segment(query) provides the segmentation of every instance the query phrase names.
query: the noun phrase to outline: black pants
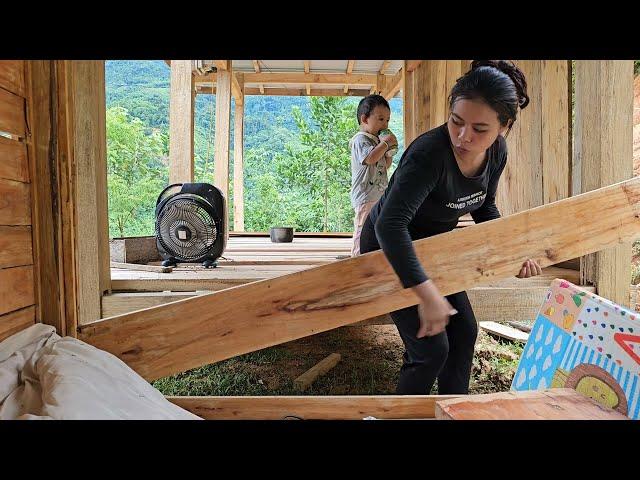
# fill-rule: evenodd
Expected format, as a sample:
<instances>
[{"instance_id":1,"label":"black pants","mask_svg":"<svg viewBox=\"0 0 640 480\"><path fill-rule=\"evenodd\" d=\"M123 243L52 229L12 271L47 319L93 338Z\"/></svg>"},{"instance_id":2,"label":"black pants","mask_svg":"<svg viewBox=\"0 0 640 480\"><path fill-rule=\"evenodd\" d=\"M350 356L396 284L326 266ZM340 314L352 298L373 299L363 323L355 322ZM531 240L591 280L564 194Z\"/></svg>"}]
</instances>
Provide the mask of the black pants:
<instances>
[{"instance_id":1,"label":"black pants","mask_svg":"<svg viewBox=\"0 0 640 480\"><path fill-rule=\"evenodd\" d=\"M466 292L445 296L458 313L451 317L445 331L437 335L418 339L416 335L420 324L417 306L409 307L390 313L405 346L405 351L396 393L402 395L429 395L437 377L439 394L467 394L468 390L477 331L477 323ZM376 238L372 222L368 217L362 229L360 244L361 254L380 249Z\"/></svg>"}]
</instances>

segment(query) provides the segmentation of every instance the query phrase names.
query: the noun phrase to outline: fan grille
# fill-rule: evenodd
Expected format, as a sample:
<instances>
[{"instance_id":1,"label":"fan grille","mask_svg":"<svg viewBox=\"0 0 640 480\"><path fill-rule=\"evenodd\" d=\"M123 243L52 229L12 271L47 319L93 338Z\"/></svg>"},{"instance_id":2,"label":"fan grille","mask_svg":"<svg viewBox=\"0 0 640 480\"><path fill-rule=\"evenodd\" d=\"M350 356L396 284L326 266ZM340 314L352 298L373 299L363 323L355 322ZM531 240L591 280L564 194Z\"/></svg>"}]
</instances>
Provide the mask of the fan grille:
<instances>
[{"instance_id":1,"label":"fan grille","mask_svg":"<svg viewBox=\"0 0 640 480\"><path fill-rule=\"evenodd\" d=\"M198 198L190 195L180 195L167 201L158 216L156 226L156 232L160 242L167 252L177 259L185 261L193 261L203 258L208 254L217 238L218 232L214 219Z\"/></svg>"}]
</instances>

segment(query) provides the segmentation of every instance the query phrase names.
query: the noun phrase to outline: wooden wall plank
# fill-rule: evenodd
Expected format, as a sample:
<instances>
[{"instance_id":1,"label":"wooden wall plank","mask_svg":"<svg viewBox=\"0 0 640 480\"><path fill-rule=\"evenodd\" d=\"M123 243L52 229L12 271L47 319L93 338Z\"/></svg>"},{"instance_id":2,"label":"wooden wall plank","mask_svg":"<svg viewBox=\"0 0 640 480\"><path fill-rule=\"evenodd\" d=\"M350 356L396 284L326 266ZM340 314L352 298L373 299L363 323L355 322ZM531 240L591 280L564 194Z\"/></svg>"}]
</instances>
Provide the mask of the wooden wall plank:
<instances>
[{"instance_id":1,"label":"wooden wall plank","mask_svg":"<svg viewBox=\"0 0 640 480\"><path fill-rule=\"evenodd\" d=\"M18 96L25 97L25 60L0 60L0 88L4 89Z\"/></svg>"},{"instance_id":2,"label":"wooden wall plank","mask_svg":"<svg viewBox=\"0 0 640 480\"><path fill-rule=\"evenodd\" d=\"M24 138L26 129L25 114L25 99L12 93L0 88L0 131Z\"/></svg>"},{"instance_id":3,"label":"wooden wall plank","mask_svg":"<svg viewBox=\"0 0 640 480\"><path fill-rule=\"evenodd\" d=\"M430 119L431 73L431 61L422 61L414 72L414 121L413 140L430 129L431 122Z\"/></svg>"},{"instance_id":4,"label":"wooden wall plank","mask_svg":"<svg viewBox=\"0 0 640 480\"><path fill-rule=\"evenodd\" d=\"M570 171L571 161L569 153L569 117L567 113L569 107L568 90L567 85L570 80L568 77L567 62L562 60L543 60L541 64L542 92L541 119L542 137L542 159L543 203L547 204L568 197L570 193Z\"/></svg>"},{"instance_id":5,"label":"wooden wall plank","mask_svg":"<svg viewBox=\"0 0 640 480\"><path fill-rule=\"evenodd\" d=\"M32 231L30 226L0 226L0 268L29 265L33 264L32 237Z\"/></svg>"},{"instance_id":6,"label":"wooden wall plank","mask_svg":"<svg viewBox=\"0 0 640 480\"><path fill-rule=\"evenodd\" d=\"M435 128L445 122L446 118L445 100L448 93L447 90L446 78L447 60L433 60L428 62L431 66L430 87L430 124L429 129Z\"/></svg>"},{"instance_id":7,"label":"wooden wall plank","mask_svg":"<svg viewBox=\"0 0 640 480\"><path fill-rule=\"evenodd\" d=\"M632 177L633 164L633 60L592 60L590 61L576 61L575 97L575 154L579 159L581 170L581 190L585 192ZM619 304L627 306L629 301L628 291L631 274L631 244L622 244L612 249L583 258L582 269L583 280L593 282L597 289L598 294Z\"/></svg>"},{"instance_id":8,"label":"wooden wall plank","mask_svg":"<svg viewBox=\"0 0 640 480\"><path fill-rule=\"evenodd\" d=\"M21 308L35 304L34 285L33 266L21 266L12 268L0 269L0 314L8 313Z\"/></svg>"},{"instance_id":9,"label":"wooden wall plank","mask_svg":"<svg viewBox=\"0 0 640 480\"><path fill-rule=\"evenodd\" d=\"M31 225L31 208L30 185L25 183L0 179L0 225Z\"/></svg>"},{"instance_id":10,"label":"wooden wall plank","mask_svg":"<svg viewBox=\"0 0 640 480\"><path fill-rule=\"evenodd\" d=\"M173 303L82 326L80 338L119 357L145 378L153 379L359 321L415 304L418 299L411 289L404 290L381 250L299 272ZM637 238L640 231L640 176L625 182L513 215L413 242L418 258L444 295L515 275L525 258L533 258L543 267ZM491 238L492 242L478 242L478 238ZM451 256L453 245L458 254Z\"/></svg>"},{"instance_id":11,"label":"wooden wall plank","mask_svg":"<svg viewBox=\"0 0 640 480\"><path fill-rule=\"evenodd\" d=\"M23 330L36 323L35 312L35 306L31 306L0 316L0 341L18 332Z\"/></svg>"},{"instance_id":12,"label":"wooden wall plank","mask_svg":"<svg viewBox=\"0 0 640 480\"><path fill-rule=\"evenodd\" d=\"M29 182L29 167L27 157L26 147L24 143L14 140L0 137L0 178L24 182Z\"/></svg>"},{"instance_id":13,"label":"wooden wall plank","mask_svg":"<svg viewBox=\"0 0 640 480\"><path fill-rule=\"evenodd\" d=\"M229 397L219 396L167 396L169 401L205 419L218 420L251 420L280 420L289 417L311 420L361 420L368 416L383 419L409 419L434 418L436 401L456 398L456 396L436 395L422 395L408 396L386 395L384 396L233 396Z\"/></svg>"},{"instance_id":14,"label":"wooden wall plank","mask_svg":"<svg viewBox=\"0 0 640 480\"><path fill-rule=\"evenodd\" d=\"M405 59L403 69L404 73L402 90L403 100L403 116L404 138L404 142L405 148L408 147L415 137L413 132L414 128L414 105L415 101L414 96L414 71L408 72L408 61Z\"/></svg>"}]
</instances>

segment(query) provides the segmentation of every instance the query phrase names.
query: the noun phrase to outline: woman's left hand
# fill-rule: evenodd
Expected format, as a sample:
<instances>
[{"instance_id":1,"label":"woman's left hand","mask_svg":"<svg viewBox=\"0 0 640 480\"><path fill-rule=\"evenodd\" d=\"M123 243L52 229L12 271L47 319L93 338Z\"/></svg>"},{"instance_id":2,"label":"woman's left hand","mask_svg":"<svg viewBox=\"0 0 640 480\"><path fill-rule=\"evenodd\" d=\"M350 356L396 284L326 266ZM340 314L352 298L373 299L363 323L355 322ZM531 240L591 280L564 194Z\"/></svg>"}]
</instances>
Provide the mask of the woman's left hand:
<instances>
[{"instance_id":1,"label":"woman's left hand","mask_svg":"<svg viewBox=\"0 0 640 480\"><path fill-rule=\"evenodd\" d=\"M540 266L534 259L529 259L524 262L518 275L515 276L518 278L528 278L533 276L542 275L542 270Z\"/></svg>"}]
</instances>

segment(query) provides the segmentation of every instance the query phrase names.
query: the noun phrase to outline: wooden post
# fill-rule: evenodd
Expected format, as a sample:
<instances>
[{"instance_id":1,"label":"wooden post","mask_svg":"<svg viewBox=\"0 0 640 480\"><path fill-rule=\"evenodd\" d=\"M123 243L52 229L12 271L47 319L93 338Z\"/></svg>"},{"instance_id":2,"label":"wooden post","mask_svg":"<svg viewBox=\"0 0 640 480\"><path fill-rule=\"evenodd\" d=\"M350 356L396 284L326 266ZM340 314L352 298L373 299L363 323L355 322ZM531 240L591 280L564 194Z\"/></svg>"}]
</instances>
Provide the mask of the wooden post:
<instances>
[{"instance_id":1,"label":"wooden post","mask_svg":"<svg viewBox=\"0 0 640 480\"><path fill-rule=\"evenodd\" d=\"M430 91L431 61L422 61L418 67L414 71L413 93L414 101L413 124L412 134L414 139L431 128L430 127Z\"/></svg>"},{"instance_id":2,"label":"wooden post","mask_svg":"<svg viewBox=\"0 0 640 480\"><path fill-rule=\"evenodd\" d=\"M232 72L228 71L218 70L217 75L216 100L215 144L214 177L214 185L221 190L226 200L228 201L229 185L229 146L230 124L231 86L231 78Z\"/></svg>"},{"instance_id":3,"label":"wooden post","mask_svg":"<svg viewBox=\"0 0 640 480\"><path fill-rule=\"evenodd\" d=\"M405 60L403 67L403 84L402 88L403 94L403 115L404 137L405 150L415 138L413 133L414 129L414 72L408 72L408 61Z\"/></svg>"},{"instance_id":4,"label":"wooden post","mask_svg":"<svg viewBox=\"0 0 640 480\"><path fill-rule=\"evenodd\" d=\"M446 120L445 100L447 95L446 88L446 73L447 61L443 60L434 60L429 62L431 66L430 89L430 124L428 129L434 128L442 124Z\"/></svg>"},{"instance_id":5,"label":"wooden post","mask_svg":"<svg viewBox=\"0 0 640 480\"><path fill-rule=\"evenodd\" d=\"M74 61L69 63L72 83L71 95L72 99L73 119L72 131L73 153L76 170L76 228L78 308L78 320L80 325L100 319L100 307L102 294L111 288L106 282L106 276L103 272L109 272L109 256L108 227L106 195L106 141L105 118L105 82L104 61Z\"/></svg>"},{"instance_id":6,"label":"wooden post","mask_svg":"<svg viewBox=\"0 0 640 480\"><path fill-rule=\"evenodd\" d=\"M244 231L244 192L243 147L244 103L244 96L240 100L236 97L234 124L234 173L233 177L234 193L233 205L234 213L234 231ZM244 87L243 83L239 81L241 92Z\"/></svg>"},{"instance_id":7,"label":"wooden post","mask_svg":"<svg viewBox=\"0 0 640 480\"><path fill-rule=\"evenodd\" d=\"M192 89L192 60L171 60L171 69L170 105L169 120L170 133L169 142L169 183L182 183L193 182L194 174L193 156L194 128L194 103Z\"/></svg>"},{"instance_id":8,"label":"wooden post","mask_svg":"<svg viewBox=\"0 0 640 480\"><path fill-rule=\"evenodd\" d=\"M581 170L581 191L586 192L632 177L633 113L633 61L628 60L576 61L575 84L575 151ZM596 287L598 294L621 305L629 306L629 287L631 276L631 244L627 243L584 257L581 261L581 275L584 282L592 282Z\"/></svg>"}]
</instances>

